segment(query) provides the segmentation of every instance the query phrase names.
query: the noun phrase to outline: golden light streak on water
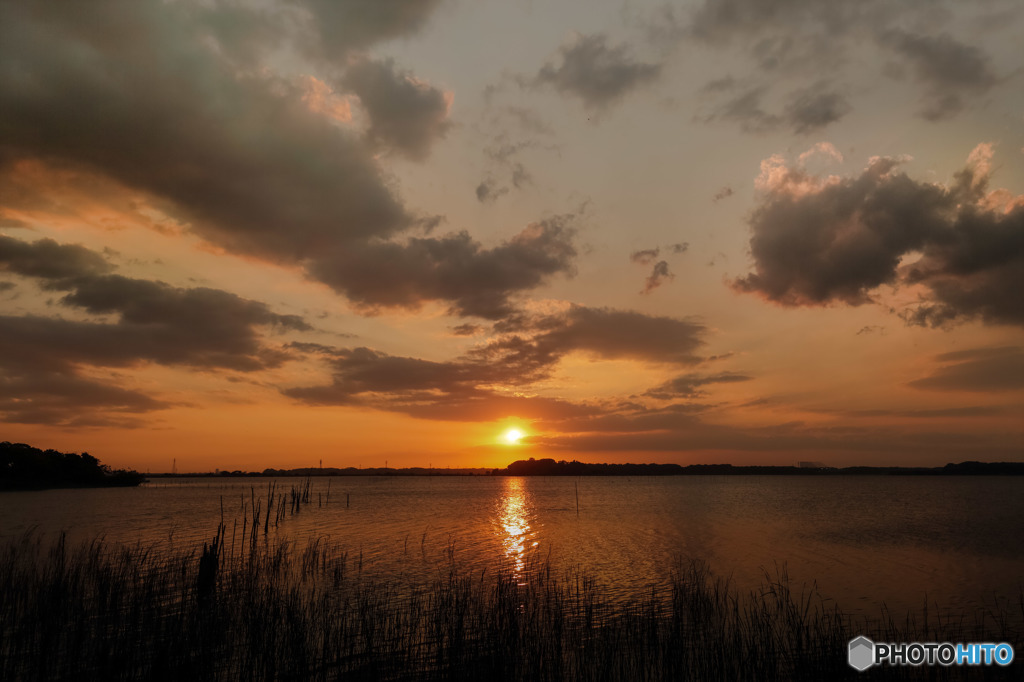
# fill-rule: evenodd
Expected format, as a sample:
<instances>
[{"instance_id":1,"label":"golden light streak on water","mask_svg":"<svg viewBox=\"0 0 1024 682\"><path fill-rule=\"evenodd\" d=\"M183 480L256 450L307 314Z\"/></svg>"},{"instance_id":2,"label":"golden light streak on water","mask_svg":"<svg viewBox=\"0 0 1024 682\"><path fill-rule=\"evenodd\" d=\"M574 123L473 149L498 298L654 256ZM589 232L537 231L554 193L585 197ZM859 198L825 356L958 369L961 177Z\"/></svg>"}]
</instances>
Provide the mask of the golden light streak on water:
<instances>
[{"instance_id":1,"label":"golden light streak on water","mask_svg":"<svg viewBox=\"0 0 1024 682\"><path fill-rule=\"evenodd\" d=\"M513 568L515 578L520 581L525 565L525 553L531 527L529 523L530 512L528 508L528 499L523 479L507 476L499 505L499 522L503 532L502 543L504 556Z\"/></svg>"}]
</instances>

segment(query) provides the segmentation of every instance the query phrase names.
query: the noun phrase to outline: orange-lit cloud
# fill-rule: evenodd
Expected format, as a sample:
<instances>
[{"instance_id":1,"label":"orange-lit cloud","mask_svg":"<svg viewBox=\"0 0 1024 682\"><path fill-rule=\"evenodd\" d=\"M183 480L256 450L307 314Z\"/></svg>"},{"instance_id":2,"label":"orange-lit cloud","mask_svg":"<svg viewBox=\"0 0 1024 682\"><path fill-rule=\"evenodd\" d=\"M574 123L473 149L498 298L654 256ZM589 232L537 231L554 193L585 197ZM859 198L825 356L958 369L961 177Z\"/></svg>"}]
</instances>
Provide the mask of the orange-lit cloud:
<instances>
[{"instance_id":1,"label":"orange-lit cloud","mask_svg":"<svg viewBox=\"0 0 1024 682\"><path fill-rule=\"evenodd\" d=\"M780 156L764 162L759 185L762 200L750 219L754 272L735 281L736 290L757 293L781 305L822 305L839 302L856 305L874 301L881 285L911 285L921 288L921 303L901 313L907 323L939 327L977 317L989 323L1024 325L1024 300L1015 291L1024 274L1024 213L1017 197L986 193L991 167L991 147L981 144L971 153L967 165L949 186L915 181L896 170L897 159L877 159L857 178L819 178L785 165ZM902 263L903 257L916 252L922 257L909 263Z\"/></svg>"}]
</instances>

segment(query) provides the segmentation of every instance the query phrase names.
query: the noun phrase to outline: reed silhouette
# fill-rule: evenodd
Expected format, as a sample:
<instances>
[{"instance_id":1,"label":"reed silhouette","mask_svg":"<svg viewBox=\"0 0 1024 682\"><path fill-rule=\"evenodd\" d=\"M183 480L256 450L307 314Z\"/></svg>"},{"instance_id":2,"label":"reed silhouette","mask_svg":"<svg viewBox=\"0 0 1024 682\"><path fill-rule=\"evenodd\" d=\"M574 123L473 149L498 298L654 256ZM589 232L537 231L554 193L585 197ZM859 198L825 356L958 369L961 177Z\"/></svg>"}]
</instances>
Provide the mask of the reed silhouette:
<instances>
[{"instance_id":1,"label":"reed silhouette","mask_svg":"<svg viewBox=\"0 0 1024 682\"><path fill-rule=\"evenodd\" d=\"M245 501L241 542L236 542L237 522L229 540L223 514L212 539L200 548L171 550L141 545L112 545L98 539L70 548L63 533L51 544L33 532L0 545L0 679L395 680L787 680L862 679L846 663L846 643L861 633L877 641L1020 641L1019 623L1024 622L1024 594L1020 598L1021 614L995 610L970 618L881 615L874 619L849 616L808 588L794 588L783 565L765 574L762 589L743 595L699 561L682 560L666 568L668 586L626 603L612 599L607 588L581 569L561 569L541 558L492 570L465 570L450 550L428 584L411 585L365 572L361 556L351 555L342 544L316 537L301 545L273 538L268 529L313 504L308 481L282 494L273 483L259 499L253 488ZM1007 669L887 668L886 679L1013 679L1014 665Z\"/></svg>"}]
</instances>

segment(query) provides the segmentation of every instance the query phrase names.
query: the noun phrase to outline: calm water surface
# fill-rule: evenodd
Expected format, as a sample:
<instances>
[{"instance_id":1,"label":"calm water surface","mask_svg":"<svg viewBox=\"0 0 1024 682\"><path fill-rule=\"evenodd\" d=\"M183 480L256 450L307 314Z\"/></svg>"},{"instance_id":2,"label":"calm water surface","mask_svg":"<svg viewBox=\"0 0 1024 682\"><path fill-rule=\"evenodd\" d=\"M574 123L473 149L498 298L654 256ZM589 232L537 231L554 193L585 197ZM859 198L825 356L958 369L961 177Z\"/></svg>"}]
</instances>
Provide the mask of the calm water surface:
<instances>
[{"instance_id":1,"label":"calm water surface","mask_svg":"<svg viewBox=\"0 0 1024 682\"><path fill-rule=\"evenodd\" d=\"M997 601L1019 616L1018 599L1024 579L1024 479L1013 477L821 477L695 476L659 478L631 477L349 477L312 479L312 504L271 531L268 541L304 544L309 537L324 537L344 546L353 560L361 556L364 571L392 579L425 579L446 569L449 556L472 569L510 567L528 580L532 559L548 561L561 570L580 568L618 598L637 598L662 583L679 559L700 558L744 592L754 588L784 565L795 586L816 584L820 593L848 611L877 615L883 602L896 612L919 611L926 598L932 611L974 612ZM64 529L72 541L105 537L107 541L154 544L182 550L213 537L223 507L229 543L234 529L240 543L243 514L249 513L252 496L265 498L269 479L197 479L158 479L133 489L69 490L0 493L0 538L16 537L32 529L49 537ZM300 485L303 479L277 479L278 490Z\"/></svg>"}]
</instances>

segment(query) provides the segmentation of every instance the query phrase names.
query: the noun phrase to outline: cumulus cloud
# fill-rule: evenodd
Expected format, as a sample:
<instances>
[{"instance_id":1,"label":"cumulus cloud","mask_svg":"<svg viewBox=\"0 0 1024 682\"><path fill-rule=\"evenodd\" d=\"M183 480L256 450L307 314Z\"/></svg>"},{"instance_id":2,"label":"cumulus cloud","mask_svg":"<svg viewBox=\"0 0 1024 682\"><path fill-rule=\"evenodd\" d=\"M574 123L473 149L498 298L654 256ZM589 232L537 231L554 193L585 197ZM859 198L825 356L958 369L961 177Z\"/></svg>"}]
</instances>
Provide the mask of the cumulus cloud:
<instances>
[{"instance_id":1,"label":"cumulus cloud","mask_svg":"<svg viewBox=\"0 0 1024 682\"><path fill-rule=\"evenodd\" d=\"M412 229L435 224L408 211L383 175L375 152L382 147L420 159L447 129L448 96L386 62L351 55L367 41L403 35L424 23L435 2L302 2L298 6L345 58L348 69L338 81L359 96L370 120L366 138L325 112L327 92L314 89L312 102L309 78L297 84L279 77L257 60L260 49L237 46L225 32L221 46L210 13L179 3L140 3L123 0L102 0L81 11L58 10L53 3L3 4L0 16L0 178L15 178L26 161L63 169L154 198L179 226L233 253L300 267L369 311L386 306L413 307L428 300L447 301L458 314L496 315L514 294L541 284L551 273L571 271L570 231L554 226L532 226L497 247L487 250L464 234L409 240ZM263 26L279 41L299 41L287 22ZM48 188L39 186L35 195L12 198L31 210L43 201ZM367 263L382 267L388 277L373 278ZM529 176L523 169L512 180L523 185ZM410 267L388 266L389 257Z\"/></svg>"},{"instance_id":2,"label":"cumulus cloud","mask_svg":"<svg viewBox=\"0 0 1024 682\"><path fill-rule=\"evenodd\" d=\"M572 241L574 234L573 215L561 215L530 225L499 246L487 249L464 232L437 238L412 238L404 242L369 242L359 250L330 252L309 266L313 275L347 296L356 305L370 311L383 307L418 308L428 301L439 300L451 301L452 313L498 319L512 312L511 296L537 286L556 273L571 274L576 251Z\"/></svg>"},{"instance_id":3,"label":"cumulus cloud","mask_svg":"<svg viewBox=\"0 0 1024 682\"><path fill-rule=\"evenodd\" d=\"M925 85L926 91L920 115L927 120L936 121L948 118L959 112L965 106L964 97L984 93L997 82L988 55L980 48L964 44L945 33L937 36L921 35L897 29L885 31L879 38L880 43L904 57L913 67L918 80Z\"/></svg>"},{"instance_id":4,"label":"cumulus cloud","mask_svg":"<svg viewBox=\"0 0 1024 682\"><path fill-rule=\"evenodd\" d=\"M967 165L948 186L915 181L897 170L900 159L875 158L857 178L811 176L800 166L790 167L778 156L764 162L758 183L762 196L750 219L754 272L733 282L736 290L756 293L785 306L841 304L857 305L873 301L882 285L915 286L921 293L921 302L901 314L910 325L942 326L976 318L989 323L1024 325L1024 300L1016 293L1024 276L1024 200L1003 190L988 191L990 146L979 145Z\"/></svg>"},{"instance_id":5,"label":"cumulus cloud","mask_svg":"<svg viewBox=\"0 0 1024 682\"><path fill-rule=\"evenodd\" d=\"M269 76L240 77L215 54L198 43L190 17L177 5L110 1L92 4L87 13L49 11L49 4L4 5L3 59L0 63L0 119L6 131L0 151L4 171L17 158L43 158L81 166L169 200L200 235L234 250L274 260L299 259L315 254L318 243L387 235L408 226L410 217L382 181L370 152L356 139L309 110L285 85ZM91 59L79 59L84 50Z\"/></svg>"},{"instance_id":6,"label":"cumulus cloud","mask_svg":"<svg viewBox=\"0 0 1024 682\"><path fill-rule=\"evenodd\" d=\"M432 144L445 136L451 125L448 116L452 96L421 81L406 72L399 71L391 59L376 61L364 58L355 61L348 69L342 81L345 87L359 97L371 121L367 135L376 145L397 151L416 160L425 159Z\"/></svg>"},{"instance_id":7,"label":"cumulus cloud","mask_svg":"<svg viewBox=\"0 0 1024 682\"><path fill-rule=\"evenodd\" d=\"M534 83L540 85L550 85L560 92L578 97L586 107L596 110L604 109L630 92L655 80L661 74L662 64L635 61L626 45L609 45L607 36L601 34L576 36L573 41L559 49L557 62L548 62L539 70L534 79Z\"/></svg>"}]
</instances>

